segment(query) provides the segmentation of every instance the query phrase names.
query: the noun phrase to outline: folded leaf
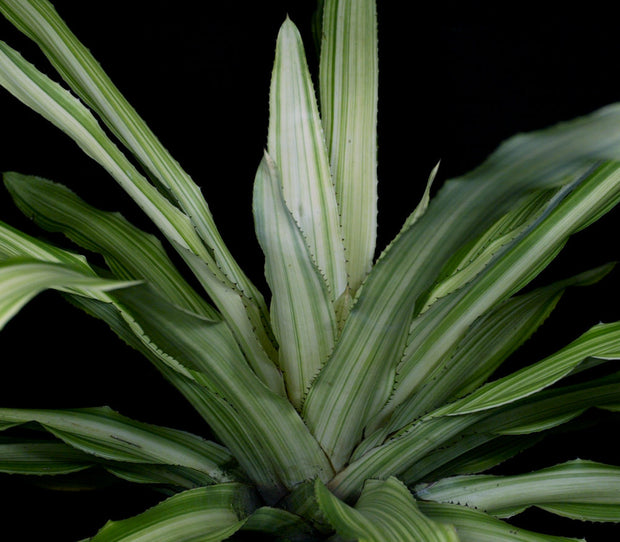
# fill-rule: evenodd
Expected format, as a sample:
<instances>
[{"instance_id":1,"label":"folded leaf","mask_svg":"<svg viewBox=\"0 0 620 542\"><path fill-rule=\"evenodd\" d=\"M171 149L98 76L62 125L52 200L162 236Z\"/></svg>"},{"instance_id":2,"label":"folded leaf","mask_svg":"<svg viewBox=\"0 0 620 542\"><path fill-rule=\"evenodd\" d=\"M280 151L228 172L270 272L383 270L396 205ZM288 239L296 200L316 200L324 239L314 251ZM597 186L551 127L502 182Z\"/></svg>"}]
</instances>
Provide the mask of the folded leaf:
<instances>
[{"instance_id":1,"label":"folded leaf","mask_svg":"<svg viewBox=\"0 0 620 542\"><path fill-rule=\"evenodd\" d=\"M279 363L285 377L288 396L295 407L299 408L310 384L332 351L336 336L336 314L325 283L310 254L302 233L286 204L276 164L266 154L256 175L254 194L254 212L257 236L265 255L265 275L272 292L271 309L272 326L279 344Z\"/></svg>"},{"instance_id":2,"label":"folded leaf","mask_svg":"<svg viewBox=\"0 0 620 542\"><path fill-rule=\"evenodd\" d=\"M179 306L213 318L218 318L217 314L189 285L181 276L165 252L159 240L135 227L120 214L102 211L86 203L70 190L62 185L37 177L10 172L4 174L4 182L18 207L38 224L49 231L63 233L82 248L102 254L117 278L143 280L151 284L160 294Z\"/></svg>"},{"instance_id":3,"label":"folded leaf","mask_svg":"<svg viewBox=\"0 0 620 542\"><path fill-rule=\"evenodd\" d=\"M435 522L419 511L416 501L403 483L392 477L385 481L368 480L356 505L352 507L337 498L318 480L315 485L316 498L321 509L338 534L344 538L376 542L459 542L455 530L451 526Z\"/></svg>"},{"instance_id":4,"label":"folded leaf","mask_svg":"<svg viewBox=\"0 0 620 542\"><path fill-rule=\"evenodd\" d=\"M86 261L85 257L57 247L28 235L0 221L0 260L19 257L27 257L42 261L68 264L80 269L84 269L84 272L93 274L92 270Z\"/></svg>"},{"instance_id":5,"label":"folded leaf","mask_svg":"<svg viewBox=\"0 0 620 542\"><path fill-rule=\"evenodd\" d=\"M78 293L89 296L99 297L99 293L111 290L136 285L136 281L122 281L103 279L93 274L86 274L82 269L59 263L53 263L25 258L14 258L0 262L0 329L29 301L40 292L48 288Z\"/></svg>"},{"instance_id":6,"label":"folded leaf","mask_svg":"<svg viewBox=\"0 0 620 542\"><path fill-rule=\"evenodd\" d=\"M620 508L617 504L567 503L555 503L537 506L546 511L565 517L582 521L603 522L620 522Z\"/></svg>"},{"instance_id":7,"label":"folded leaf","mask_svg":"<svg viewBox=\"0 0 620 542\"><path fill-rule=\"evenodd\" d=\"M347 286L347 273L345 269L345 256L335 191L332 183L330 166L312 83L300 35L294 24L288 18L282 26L278 35L275 63L272 77L270 99L270 116L268 138L268 153L279 169L284 200L303 235L311 256L323 275L333 301L339 298Z\"/></svg>"},{"instance_id":8,"label":"folded leaf","mask_svg":"<svg viewBox=\"0 0 620 542\"><path fill-rule=\"evenodd\" d=\"M185 491L168 499L139 515L128 519L108 522L95 536L91 538L91 542L136 542L146 540L156 540L160 542L172 542L196 540L203 542L218 542L231 536L243 526L245 519L256 507L255 498L248 486L236 483L228 483Z\"/></svg>"}]
</instances>

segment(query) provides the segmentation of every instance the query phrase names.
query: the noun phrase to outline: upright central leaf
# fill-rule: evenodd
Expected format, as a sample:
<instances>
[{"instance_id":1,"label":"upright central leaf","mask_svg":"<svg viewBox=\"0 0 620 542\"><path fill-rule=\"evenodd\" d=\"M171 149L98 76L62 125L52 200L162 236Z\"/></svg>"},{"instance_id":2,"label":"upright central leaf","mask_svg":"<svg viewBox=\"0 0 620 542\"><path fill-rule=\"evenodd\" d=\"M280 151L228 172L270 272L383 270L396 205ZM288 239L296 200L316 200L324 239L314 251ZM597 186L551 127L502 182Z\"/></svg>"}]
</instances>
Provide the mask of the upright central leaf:
<instances>
[{"instance_id":1,"label":"upright central leaf","mask_svg":"<svg viewBox=\"0 0 620 542\"><path fill-rule=\"evenodd\" d=\"M378 66L376 4L374 0L361 0L354 2L335 0L326 0L324 7L320 67L320 93L323 122L341 215L347 261L347 269L351 291L356 290L370 270L375 250L377 219L376 134L378 87Z\"/></svg>"},{"instance_id":2,"label":"upright central leaf","mask_svg":"<svg viewBox=\"0 0 620 542\"><path fill-rule=\"evenodd\" d=\"M329 163L315 96L300 35L294 24L288 18L282 26L278 36L275 62L271 86L268 143L269 153L279 168L285 201L305 237L308 248L329 287L332 300L337 299L345 290L347 282L344 251L334 188L332 184Z\"/></svg>"}]
</instances>

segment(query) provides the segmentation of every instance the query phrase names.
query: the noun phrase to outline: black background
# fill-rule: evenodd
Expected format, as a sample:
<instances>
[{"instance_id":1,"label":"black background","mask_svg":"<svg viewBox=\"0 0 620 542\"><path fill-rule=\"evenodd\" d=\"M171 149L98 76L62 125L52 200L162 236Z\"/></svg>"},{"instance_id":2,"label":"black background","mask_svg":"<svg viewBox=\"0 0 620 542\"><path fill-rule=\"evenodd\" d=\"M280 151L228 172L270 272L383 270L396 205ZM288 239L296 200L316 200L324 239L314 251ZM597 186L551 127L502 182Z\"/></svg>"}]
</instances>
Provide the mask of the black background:
<instances>
[{"instance_id":1,"label":"black background","mask_svg":"<svg viewBox=\"0 0 620 542\"><path fill-rule=\"evenodd\" d=\"M620 99L617 23L606 2L517 4L439 3L421 8L410 3L379 1L380 100L379 111L379 248L384 247L417 202L431 168L442 159L437 184L477 166L505 137L582 115ZM55 6L172 153L202 188L226 242L253 280L263 287L262 258L255 241L250 209L252 180L266 140L268 88L277 29L288 12L306 40L311 68L316 68L309 21L315 2L289 1L256 2L126 1L115 0L82 2L58 0ZM203 423L146 362L126 348L101 324L68 307L55 293L43 293L10 322L0 337L1 366L0 399L1 406L56 408L107 405L138 419L207 434ZM0 171L12 170L44 176L70 186L91 203L108 210L119 210L147 229L151 229L112 180L64 135L3 91L0 95ZM140 511L157 499L144 490L117 484L103 491L80 493L27 488L16 476L1 476L1 520L5 533L14 525L20 534L14 540L75 540L89 535L109 518L119 519ZM619 319L617 271L601 284L567 293L554 316L513 362L538 359L598 322ZM573 239L563 254L538 280L542 283L616 259L620 213L613 212ZM586 430L573 440L559 438L505 466L505 470L539 467L578 456L619 463L617 447L611 439L620 426L611 419L609 432ZM620 527L589 527L529 511L516 521L567 536L582 536L591 529L597 533L590 541L617 539ZM4 21L0 21L0 36L51 76L53 72L37 49ZM14 209L4 189L0 196L0 218L37 235L39 231ZM61 238L45 236L64 245Z\"/></svg>"}]
</instances>

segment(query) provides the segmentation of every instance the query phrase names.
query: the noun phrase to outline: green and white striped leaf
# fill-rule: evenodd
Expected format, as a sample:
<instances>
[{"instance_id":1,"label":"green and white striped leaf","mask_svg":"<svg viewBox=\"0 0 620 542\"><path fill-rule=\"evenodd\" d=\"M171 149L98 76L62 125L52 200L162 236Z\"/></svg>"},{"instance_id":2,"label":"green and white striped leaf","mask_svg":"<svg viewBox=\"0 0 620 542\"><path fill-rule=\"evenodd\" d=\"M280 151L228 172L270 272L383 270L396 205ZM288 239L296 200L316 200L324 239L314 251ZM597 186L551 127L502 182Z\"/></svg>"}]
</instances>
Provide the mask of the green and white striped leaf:
<instances>
[{"instance_id":1,"label":"green and white striped leaf","mask_svg":"<svg viewBox=\"0 0 620 542\"><path fill-rule=\"evenodd\" d=\"M218 301L218 308L232 331L249 365L257 376L274 392L284 397L286 392L282 375L276 363L279 358L271 328L267 325L255 326L255 322L262 317L256 306L251 305L241 292L231 287L213 272L205 262L190 251L177 247L178 252L206 290L210 292Z\"/></svg>"},{"instance_id":2,"label":"green and white striped leaf","mask_svg":"<svg viewBox=\"0 0 620 542\"><path fill-rule=\"evenodd\" d=\"M609 264L575 276L509 299L494 307L475 322L453 352L446 354L448 358L440 363L441 369L433 378L425 381L415 395L417 401L404 404L402 409L397 411L390 424L376 431L377 435L369 440L368 447L375 440L389 433L392 427L398 427L403 421L412 420L442 405L448 400L465 395L483 384L505 359L536 331L554 308L567 287L591 285L606 276L613 268L615 264ZM381 426L380 418L371 427Z\"/></svg>"},{"instance_id":3,"label":"green and white striped leaf","mask_svg":"<svg viewBox=\"0 0 620 542\"><path fill-rule=\"evenodd\" d=\"M102 165L148 215L167 238L192 249L209 260L209 254L202 244L188 218L155 189L137 170L115 145L111 142L88 109L66 90L39 71L5 43L0 42L0 84L18 99L48 120L72 138L86 154Z\"/></svg>"},{"instance_id":4,"label":"green and white striped leaf","mask_svg":"<svg viewBox=\"0 0 620 542\"><path fill-rule=\"evenodd\" d=\"M573 503L555 503L537 506L546 511L565 517L581 521L604 522L620 523L620 507L616 504L602 504L598 503L594 504L590 503L585 504L581 503L577 504Z\"/></svg>"},{"instance_id":5,"label":"green and white striped leaf","mask_svg":"<svg viewBox=\"0 0 620 542\"><path fill-rule=\"evenodd\" d=\"M248 472L258 473L271 471L273 467L268 457L256 453L256 439L253 431L249 431L235 409L218 395L196 382L187 368L150 339L136 322L135 318L125 310L120 310L119 303L102 292L95 300L79 295L67 295L68 300L91 315L106 322L121 339L147 357L173 386L179 390L210 425L218 436L230 445L237 457L241 457ZM81 266L86 273L94 274L83 258L40 241L0 223L0 257L31 256L53 262L66 262L75 266ZM0 424L2 428L9 427L14 424ZM164 312L172 310L174 306L167 306Z\"/></svg>"},{"instance_id":6,"label":"green and white striped leaf","mask_svg":"<svg viewBox=\"0 0 620 542\"><path fill-rule=\"evenodd\" d=\"M246 425L244 420L233 406L210 388L199 384L189 371L177 360L154 344L143 330L132 324L127 315L112 304L76 296L68 296L69 301L89 314L104 321L123 341L146 357L157 369L187 400L205 420L221 441L226 442L228 448L254 481L259 481L259 486L269 487L271 478L262 473L271 473L273 466L270 457L262 453L262 448L257 447L258 442L251 424Z\"/></svg>"},{"instance_id":7,"label":"green and white striped leaf","mask_svg":"<svg viewBox=\"0 0 620 542\"><path fill-rule=\"evenodd\" d=\"M73 474L95 467L99 467L120 478L135 483L153 484L180 489L189 489L213 484L214 480L207 474L192 468L178 466L147 463L131 463L105 459L82 451L63 442L46 440L46 441L18 438L4 438L0 439L0 472L11 474L42 476ZM53 482L62 486L66 481L62 476ZM69 483L75 483L76 477L72 476ZM89 481L93 478L87 475Z\"/></svg>"},{"instance_id":8,"label":"green and white striped leaf","mask_svg":"<svg viewBox=\"0 0 620 542\"><path fill-rule=\"evenodd\" d=\"M174 307L144 288L137 288L130 294L116 297L123 311L133 317L141 332L138 337L144 346L157 355L163 351L181 366L184 375L207 391L210 411L208 419L215 432L262 491L277 500L289 488L306 479L316 477L327 479L333 475L331 465L290 402L268 389L249 368L232 334L223 322L213 322Z\"/></svg>"},{"instance_id":9,"label":"green and white striped leaf","mask_svg":"<svg viewBox=\"0 0 620 542\"><path fill-rule=\"evenodd\" d=\"M0 221L0 260L5 260L11 258L25 257L32 258L36 260L67 264L82 270L86 273L94 273L86 261L85 257L54 246L26 234Z\"/></svg>"},{"instance_id":10,"label":"green and white striped leaf","mask_svg":"<svg viewBox=\"0 0 620 542\"><path fill-rule=\"evenodd\" d=\"M596 407L604 408L608 405L613 405L618 403L620 396L620 372L599 379L563 387L546 389L522 400L507 404L488 411L482 411L462 416L456 416L455 418L469 418L476 421L475 431L492 433L500 435L521 435L539 432L561 425L575 418L589 408Z\"/></svg>"},{"instance_id":11,"label":"green and white striped leaf","mask_svg":"<svg viewBox=\"0 0 620 542\"><path fill-rule=\"evenodd\" d=\"M420 511L415 500L405 485L394 477L385 481L375 480L368 480L359 499L353 508L336 497L318 480L315 485L316 498L321 509L338 534L344 538L374 542L459 542L454 527L431 520Z\"/></svg>"},{"instance_id":12,"label":"green and white striped leaf","mask_svg":"<svg viewBox=\"0 0 620 542\"><path fill-rule=\"evenodd\" d=\"M71 88L98 114L112 131L175 198L213 254L218 266L213 265L213 271L220 269L232 284L238 285L247 297L260 306L260 295L238 266L222 241L207 205L198 187L162 145L145 123L122 95L89 51L74 35L47 0L1 0L0 11L21 31L34 41L41 49ZM194 247L195 251L202 256L206 255ZM207 258L208 263L214 263L211 258ZM152 199L152 193L147 196Z\"/></svg>"},{"instance_id":13,"label":"green and white striped leaf","mask_svg":"<svg viewBox=\"0 0 620 542\"><path fill-rule=\"evenodd\" d=\"M557 188L537 190L530 194L526 194L520 201L515 201L513 207L477 238L456 251L444 267L432 287L416 303L417 307L416 312L423 313L437 300L446 296L469 282L484 269L500 249L518 238L537 219L544 213L549 203L557 192Z\"/></svg>"},{"instance_id":14,"label":"green and white striped leaf","mask_svg":"<svg viewBox=\"0 0 620 542\"><path fill-rule=\"evenodd\" d=\"M389 398L389 403L381 412L382 419L407 399L399 414L405 422L390 428L397 429L411 420L406 408L414 406L413 393L453 351L477 318L514 293L540 272L559 251L570 235L610 208L620 197L620 170L615 163L599 166L591 175L570 178L572 182L553 195L545 210L516 240L500 249L485 269L465 286L436 302L409 327L408 323L417 296L423 294L427 267L421 263L427 256L432 269L435 254L426 253L426 240L419 248L425 252L412 259L419 241L415 234L420 229L430 236L429 244L443 225L435 222L433 203L415 224L400 235L390 250L378 261L358 297L332 356L313 385L304 406L304 416L309 426L336 466L341 467L361 437L362 428ZM483 176L472 180L472 187L491 198L504 199L507 182L497 187L488 185L494 178ZM522 187L512 186L513 193L532 188L530 176L525 176ZM452 235L459 236L470 226L464 225L452 230ZM399 380L394 391L397 363L402 358L398 368ZM468 184L463 180L451 185L459 188ZM408 333L413 333L403 359ZM435 230L427 230L428 221L433 222ZM474 221L471 227L474 232L481 224ZM482 224L486 223L487 215L478 217ZM590 120L596 124L596 116Z\"/></svg>"},{"instance_id":15,"label":"green and white striped leaf","mask_svg":"<svg viewBox=\"0 0 620 542\"><path fill-rule=\"evenodd\" d=\"M86 453L108 460L135 463L149 463L187 467L207 474L214 482L225 482L233 480L226 471L227 466L233 462L233 458L227 450L221 446L204 440L194 435L181 431L138 422L122 416L108 408L97 408L65 410L8 409L3 407L0 411L0 419L2 423L17 424L36 422L67 444Z\"/></svg>"},{"instance_id":16,"label":"green and white striped leaf","mask_svg":"<svg viewBox=\"0 0 620 542\"><path fill-rule=\"evenodd\" d=\"M524 435L512 435L500 436L488 433L475 433L461 434L451 442L445 443L412 464L410 468L403 472L399 477L408 486L414 484L460 474L474 474L486 471L498 465L540 442L544 438L542 434Z\"/></svg>"},{"instance_id":17,"label":"green and white striped leaf","mask_svg":"<svg viewBox=\"0 0 620 542\"><path fill-rule=\"evenodd\" d=\"M215 320L220 320L219 314L196 294L175 268L157 239L133 226L119 214L101 211L85 203L67 188L43 179L8 172L5 176L5 183L22 211L48 230L61 231L78 244L89 250L102 253L113 272L120 278L139 278L145 280L162 296L180 307ZM252 309L245 306L241 295L238 291L223 284L200 259L194 256L191 266L199 277L207 275L213 280L206 286L209 291L216 289L221 293L217 296L220 307L224 308L227 319L240 342L252 367L259 376L274 389L284 394L282 379L277 369L258 341L247 312ZM182 254L187 255L186 249L178 248ZM271 344L266 337L263 343Z\"/></svg>"},{"instance_id":18,"label":"green and white striped leaf","mask_svg":"<svg viewBox=\"0 0 620 542\"><path fill-rule=\"evenodd\" d=\"M102 254L116 277L122 279L141 279L152 285L162 296L181 307L215 319L219 316L188 284L173 265L157 238L138 229L118 213L102 211L86 203L70 190L62 185L38 177L9 172L4 174L4 183L20 210L46 230L63 233L78 245L88 250Z\"/></svg>"},{"instance_id":19,"label":"green and white striped leaf","mask_svg":"<svg viewBox=\"0 0 620 542\"><path fill-rule=\"evenodd\" d=\"M484 269L472 280L458 290L436 302L413 322L411 329L412 338L399 365L394 394L390 398L389 404L383 409L381 417L387 417L396 407L401 406L397 416L390 421L390 429L397 429L412 419L411 413L416 407L417 393L425 381L442 372L450 355L466 334L469 328L479 317L529 282L557 255L571 234L576 232L608 210L620 200L620 163L611 162L598 168L591 174L562 189L552 197L544 212L513 241L499 250Z\"/></svg>"},{"instance_id":20,"label":"green and white striped leaf","mask_svg":"<svg viewBox=\"0 0 620 542\"><path fill-rule=\"evenodd\" d=\"M350 289L355 292L371 269L376 243L377 208L377 141L376 136L378 87L378 63L376 6L374 0L362 0L353 3L342 0L325 0L323 8L322 34L319 81L322 118L341 218Z\"/></svg>"},{"instance_id":21,"label":"green and white striped leaf","mask_svg":"<svg viewBox=\"0 0 620 542\"><path fill-rule=\"evenodd\" d=\"M109 139L90 112L71 94L40 72L4 43L0 43L0 84L19 99L69 135L85 152L106 169L146 213L179 252L183 253L189 251L204 262L218 279L218 284L225 284L224 297L222 287L206 291L219 309L226 318L227 289L235 289L234 283L229 280L215 261L210 250L206 248L189 218L151 185ZM258 337L270 334L264 329L267 311L261 296L255 291L249 299L244 293L246 312ZM202 281L203 286L208 287L210 283Z\"/></svg>"},{"instance_id":22,"label":"green and white striped leaf","mask_svg":"<svg viewBox=\"0 0 620 542\"><path fill-rule=\"evenodd\" d=\"M500 379L483 386L467 396L453 403L435 411L435 415L452 415L469 413L497 407L507 403L521 399L555 383L573 372L581 362L588 358L597 358L603 360L615 360L620 359L620 321L609 324L599 324L556 353L543 360Z\"/></svg>"},{"instance_id":23,"label":"green and white striped leaf","mask_svg":"<svg viewBox=\"0 0 620 542\"><path fill-rule=\"evenodd\" d=\"M87 274L81 269L77 269L65 264L40 261L26 258L14 258L0 262L0 330L29 301L43 290L54 289L79 293L89 296L99 297L99 293L111 290L136 285L136 281L123 281L103 279L93 274Z\"/></svg>"},{"instance_id":24,"label":"green and white striped leaf","mask_svg":"<svg viewBox=\"0 0 620 542\"><path fill-rule=\"evenodd\" d=\"M602 505L620 510L620 467L606 465L589 461L575 460L531 473L508 476L484 475L458 476L437 481L431 484L415 486L415 494L419 499L458 504L478 509L499 517L509 517L530 506L550 504L551 509L556 502L558 505L571 504L576 511L581 503L585 505L582 510L585 520L589 504Z\"/></svg>"},{"instance_id":25,"label":"green and white striped leaf","mask_svg":"<svg viewBox=\"0 0 620 542\"><path fill-rule=\"evenodd\" d=\"M424 214L426 211L430 202L430 192L438 171L440 163L438 162L431 172L427 181L426 187L420 201L414 210L406 220L401 229L401 233L405 231L415 224Z\"/></svg>"},{"instance_id":26,"label":"green and white striped leaf","mask_svg":"<svg viewBox=\"0 0 620 542\"><path fill-rule=\"evenodd\" d=\"M128 519L108 522L90 541L95 542L135 542L149 540L156 540L160 542L198 541L203 542L218 542L231 536L242 527L246 518L256 507L254 495L249 487L238 483L228 483L185 491L168 499L139 515Z\"/></svg>"},{"instance_id":27,"label":"green and white striped leaf","mask_svg":"<svg viewBox=\"0 0 620 542\"><path fill-rule=\"evenodd\" d=\"M279 540L301 540L314 534L313 529L300 517L283 509L264 506L256 510L248 517L240 530L274 536Z\"/></svg>"},{"instance_id":28,"label":"green and white striped leaf","mask_svg":"<svg viewBox=\"0 0 620 542\"><path fill-rule=\"evenodd\" d=\"M336 335L336 315L327 288L310 254L302 233L285 201L276 164L266 154L257 172L254 191L254 212L257 236L265 255L265 275L272 292L271 309L272 327L279 344L279 364L284 374L288 396L295 407L299 408L311 382L327 359L334 346Z\"/></svg>"},{"instance_id":29,"label":"green and white striped leaf","mask_svg":"<svg viewBox=\"0 0 620 542\"><path fill-rule=\"evenodd\" d=\"M509 524L481 511L457 505L432 503L433 502L419 502L420 510L434 520L440 522L445 522L454 525L460 542L585 542L585 539L568 538L544 534L523 529Z\"/></svg>"},{"instance_id":30,"label":"green and white striped leaf","mask_svg":"<svg viewBox=\"0 0 620 542\"><path fill-rule=\"evenodd\" d=\"M452 417L425 419L414 424L404 432L395 436L387 442L368 451L362 456L351 462L338 473L328 484L329 489L341 499L346 500L359 496L365 480L373 478L386 479L390 476L400 476L424 457L457 438L475 423L474 415L466 417Z\"/></svg>"},{"instance_id":31,"label":"green and white striped leaf","mask_svg":"<svg viewBox=\"0 0 620 542\"><path fill-rule=\"evenodd\" d=\"M74 473L84 470L92 466L93 462L93 457L62 442L25 440L21 439L4 439L0 440L0 472L12 474L43 475L58 475Z\"/></svg>"},{"instance_id":32,"label":"green and white striped leaf","mask_svg":"<svg viewBox=\"0 0 620 542\"><path fill-rule=\"evenodd\" d=\"M434 417L433 412L402 429L383 444L375 447L348 465L329 482L328 486L339 498L348 499L360 493L364 480L370 478L386 478L391 475L403 477L404 473L416 474L415 464L424 460L427 456L457 440L471 434L488 435L490 441L493 435L525 435L542 432L570 421L589 408L620 403L620 373L612 376L571 386L541 391L523 400L507 404L496 409L457 416Z\"/></svg>"},{"instance_id":33,"label":"green and white striped leaf","mask_svg":"<svg viewBox=\"0 0 620 542\"><path fill-rule=\"evenodd\" d=\"M295 25L287 17L278 34L275 61L271 84L268 141L268 153L279 169L284 200L303 235L311 255L328 286L332 301L338 299L344 292L347 286L347 273L345 267L345 256L335 191L332 182L329 161L311 77L308 68L301 37Z\"/></svg>"},{"instance_id":34,"label":"green and white striped leaf","mask_svg":"<svg viewBox=\"0 0 620 542\"><path fill-rule=\"evenodd\" d=\"M112 475L132 483L156 485L157 489L176 492L210 485L216 483L211 477L204 473L194 469L180 466L139 463L124 463L100 461L102 467ZM242 474L230 470L230 480L246 480Z\"/></svg>"}]
</instances>

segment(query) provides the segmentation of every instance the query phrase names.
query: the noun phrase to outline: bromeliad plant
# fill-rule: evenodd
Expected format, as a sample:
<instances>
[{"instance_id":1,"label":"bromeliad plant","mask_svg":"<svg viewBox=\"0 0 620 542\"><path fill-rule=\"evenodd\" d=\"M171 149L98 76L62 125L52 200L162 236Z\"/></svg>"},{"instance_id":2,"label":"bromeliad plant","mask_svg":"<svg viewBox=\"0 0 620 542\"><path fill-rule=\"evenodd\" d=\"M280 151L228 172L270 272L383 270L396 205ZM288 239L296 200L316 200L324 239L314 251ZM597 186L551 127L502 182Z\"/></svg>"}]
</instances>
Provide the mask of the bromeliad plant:
<instances>
[{"instance_id":1,"label":"bromeliad plant","mask_svg":"<svg viewBox=\"0 0 620 542\"><path fill-rule=\"evenodd\" d=\"M51 80L4 43L0 43L0 82L9 92L57 126L112 175L144 211L204 288L203 298L173 265L160 241L138 229L120 215L93 208L64 186L36 177L6 172L3 181L19 208L47 230L63 233L82 249L103 255L107 268L96 267L84 257L0 224L0 321L3 325L30 299L45 288L60 290L68 301L107 323L118 336L147 357L205 419L219 443L185 432L134 421L105 407L68 410L0 409L0 429L36 423L55 439L5 437L0 443L0 470L11 473L56 476L98 466L121 478L166 491L169 498L135 518L107 523L91 541L216 541L257 531L278 540L463 541L573 541L518 529L503 520L533 505L569 518L593 521L620 521L620 467L577 460L518 475L479 474L538 442L543 435L592 408L620 408L620 372L593 377L585 370L620 357L620 322L596 325L556 353L505 377L489 380L503 361L540 326L569 286L591 284L610 272L610 264L543 287L521 291L560 252L568 237L604 215L620 198L620 106L611 106L579 120L507 141L475 172L447 182L429 203L433 171L422 200L375 262L376 217L377 24L374 0L325 0L315 27L320 43L319 112L299 33L289 19L280 28L272 80L267 148L255 178L253 213L271 295L269 306L224 245L199 189L165 149L46 0L0 0L0 10L15 26L36 42L75 94ZM143 167L141 171L112 140L96 116Z\"/></svg>"}]
</instances>

